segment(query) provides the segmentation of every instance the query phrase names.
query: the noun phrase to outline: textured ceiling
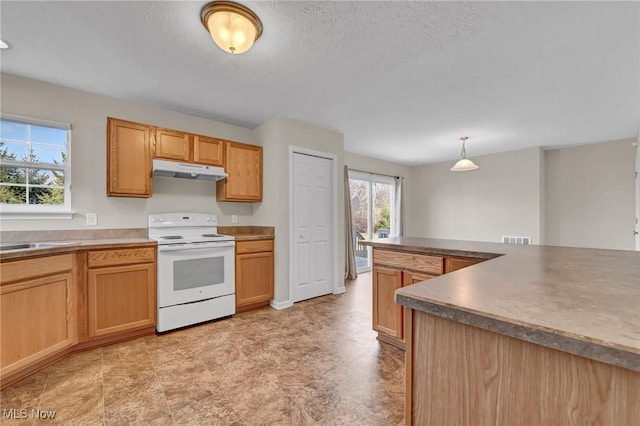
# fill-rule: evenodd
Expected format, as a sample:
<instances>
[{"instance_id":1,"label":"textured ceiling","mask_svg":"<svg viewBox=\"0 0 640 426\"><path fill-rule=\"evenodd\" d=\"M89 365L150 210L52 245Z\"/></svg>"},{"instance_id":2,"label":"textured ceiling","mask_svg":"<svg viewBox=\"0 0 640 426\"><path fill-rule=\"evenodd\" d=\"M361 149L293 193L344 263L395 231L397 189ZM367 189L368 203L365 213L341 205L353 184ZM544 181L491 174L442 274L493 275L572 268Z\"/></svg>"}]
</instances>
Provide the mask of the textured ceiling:
<instances>
[{"instance_id":1,"label":"textured ceiling","mask_svg":"<svg viewBox=\"0 0 640 426\"><path fill-rule=\"evenodd\" d=\"M410 165L453 159L459 155L459 137L470 136L467 148L470 157L534 146L560 146L637 138L640 118L640 2L331 2L243 2L261 17L265 32L248 53L232 57L216 47L198 19L203 1L166 2L160 1L17 2L1 0L0 5L0 35L15 46L1 54L1 71L141 103L153 105L252 128L276 116L290 117L345 133L345 150Z\"/></svg>"}]
</instances>

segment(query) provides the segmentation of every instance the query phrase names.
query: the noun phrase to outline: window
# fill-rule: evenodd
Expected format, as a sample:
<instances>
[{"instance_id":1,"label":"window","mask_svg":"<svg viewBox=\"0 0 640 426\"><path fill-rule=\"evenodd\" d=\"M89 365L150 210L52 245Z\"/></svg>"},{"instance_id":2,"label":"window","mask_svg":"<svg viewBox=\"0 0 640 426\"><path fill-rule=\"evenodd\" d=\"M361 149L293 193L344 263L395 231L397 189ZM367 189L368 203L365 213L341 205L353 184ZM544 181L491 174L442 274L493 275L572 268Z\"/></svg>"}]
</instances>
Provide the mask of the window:
<instances>
[{"instance_id":1,"label":"window","mask_svg":"<svg viewBox=\"0 0 640 426\"><path fill-rule=\"evenodd\" d=\"M70 124L2 114L0 118L0 213L5 217L25 218L32 214L61 214L70 217L71 213L70 186Z\"/></svg>"},{"instance_id":2,"label":"window","mask_svg":"<svg viewBox=\"0 0 640 426\"><path fill-rule=\"evenodd\" d=\"M394 177L350 170L349 177L352 217L352 236L355 248L356 266L358 273L367 271L371 269L371 251L370 247L362 245L358 241L376 238L385 238L398 235L396 216L396 181Z\"/></svg>"}]
</instances>

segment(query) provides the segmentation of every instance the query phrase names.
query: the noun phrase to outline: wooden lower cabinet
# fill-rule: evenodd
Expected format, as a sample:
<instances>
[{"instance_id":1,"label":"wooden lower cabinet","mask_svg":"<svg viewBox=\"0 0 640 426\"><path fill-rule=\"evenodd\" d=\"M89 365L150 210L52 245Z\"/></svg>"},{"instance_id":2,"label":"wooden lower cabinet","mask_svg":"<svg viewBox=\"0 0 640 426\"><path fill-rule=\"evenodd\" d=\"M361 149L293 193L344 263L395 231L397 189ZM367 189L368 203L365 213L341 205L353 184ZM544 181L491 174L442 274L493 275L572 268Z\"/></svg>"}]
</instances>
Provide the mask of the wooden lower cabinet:
<instances>
[{"instance_id":1,"label":"wooden lower cabinet","mask_svg":"<svg viewBox=\"0 0 640 426\"><path fill-rule=\"evenodd\" d=\"M598 425L635 426L640 424L640 373L567 353L411 309L407 309L405 425Z\"/></svg>"},{"instance_id":2,"label":"wooden lower cabinet","mask_svg":"<svg viewBox=\"0 0 640 426\"><path fill-rule=\"evenodd\" d=\"M398 289L402 287L402 271L383 267L373 267L373 329L378 332L397 339L402 340L403 336L403 331L402 306L395 303L394 292Z\"/></svg>"},{"instance_id":3,"label":"wooden lower cabinet","mask_svg":"<svg viewBox=\"0 0 640 426\"><path fill-rule=\"evenodd\" d=\"M447 257L445 259L445 273L451 272L471 266L486 260L487 259L469 258Z\"/></svg>"},{"instance_id":4,"label":"wooden lower cabinet","mask_svg":"<svg viewBox=\"0 0 640 426\"><path fill-rule=\"evenodd\" d=\"M473 265L486 260L473 258L441 256L398 250L389 250L373 247L373 329L378 332L378 340L393 344L401 348L405 348L405 309L395 302L395 291L400 288L430 279L434 277Z\"/></svg>"},{"instance_id":5,"label":"wooden lower cabinet","mask_svg":"<svg viewBox=\"0 0 640 426\"><path fill-rule=\"evenodd\" d=\"M373 329L378 332L378 339L402 348L405 348L404 323L404 308L395 302L395 291L401 287L414 284L434 277L443 274L443 257L417 253L373 248Z\"/></svg>"},{"instance_id":6,"label":"wooden lower cabinet","mask_svg":"<svg viewBox=\"0 0 640 426\"><path fill-rule=\"evenodd\" d=\"M273 240L255 240L253 241L238 241L236 244L236 263L235 267L236 271L236 312L241 312L269 305L270 301L274 296L274 250Z\"/></svg>"},{"instance_id":7,"label":"wooden lower cabinet","mask_svg":"<svg viewBox=\"0 0 640 426\"><path fill-rule=\"evenodd\" d=\"M156 318L156 275L155 248L141 248L137 249L93 251L89 253L88 264L88 334L90 338L98 337L142 328L155 326Z\"/></svg>"},{"instance_id":8,"label":"wooden lower cabinet","mask_svg":"<svg viewBox=\"0 0 640 426\"><path fill-rule=\"evenodd\" d=\"M77 343L76 322L76 295L73 271L73 255L66 254L46 258L15 261L3 264L0 291L0 378L3 382L14 374L55 356Z\"/></svg>"},{"instance_id":9,"label":"wooden lower cabinet","mask_svg":"<svg viewBox=\"0 0 640 426\"><path fill-rule=\"evenodd\" d=\"M106 250L82 250L71 253L2 262L0 278L0 386L4 388L43 368L73 352L154 333L156 317L156 246L146 246Z\"/></svg>"}]
</instances>

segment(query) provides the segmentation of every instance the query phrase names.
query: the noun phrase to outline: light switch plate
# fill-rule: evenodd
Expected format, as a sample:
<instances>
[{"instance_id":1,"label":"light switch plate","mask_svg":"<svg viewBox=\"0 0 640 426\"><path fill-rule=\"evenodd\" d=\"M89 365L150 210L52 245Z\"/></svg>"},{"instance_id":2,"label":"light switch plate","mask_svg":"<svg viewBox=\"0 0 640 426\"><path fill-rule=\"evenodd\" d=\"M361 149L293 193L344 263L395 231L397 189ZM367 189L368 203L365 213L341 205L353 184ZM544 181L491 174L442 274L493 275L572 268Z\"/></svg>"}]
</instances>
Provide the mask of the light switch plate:
<instances>
[{"instance_id":1,"label":"light switch plate","mask_svg":"<svg viewBox=\"0 0 640 426\"><path fill-rule=\"evenodd\" d=\"M233 224L237 224L238 222L238 215L232 215L232 222Z\"/></svg>"},{"instance_id":2,"label":"light switch plate","mask_svg":"<svg viewBox=\"0 0 640 426\"><path fill-rule=\"evenodd\" d=\"M97 213L87 213L86 218L87 222L87 226L97 226Z\"/></svg>"}]
</instances>

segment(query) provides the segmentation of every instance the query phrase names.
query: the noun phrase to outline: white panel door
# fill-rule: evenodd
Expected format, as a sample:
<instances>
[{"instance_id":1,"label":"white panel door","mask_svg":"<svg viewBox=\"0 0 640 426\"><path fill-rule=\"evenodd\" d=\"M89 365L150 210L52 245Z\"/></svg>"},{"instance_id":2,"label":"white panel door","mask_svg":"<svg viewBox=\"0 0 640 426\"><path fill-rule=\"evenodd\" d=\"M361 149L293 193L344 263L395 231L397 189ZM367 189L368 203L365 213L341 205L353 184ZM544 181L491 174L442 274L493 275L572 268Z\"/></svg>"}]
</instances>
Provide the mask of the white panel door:
<instances>
[{"instance_id":1,"label":"white panel door","mask_svg":"<svg viewBox=\"0 0 640 426\"><path fill-rule=\"evenodd\" d=\"M292 258L294 265L294 288L293 301L296 302L331 293L332 289L331 281L332 261L331 251L332 217L332 160L304 154L293 153L293 211L295 248Z\"/></svg>"}]
</instances>

